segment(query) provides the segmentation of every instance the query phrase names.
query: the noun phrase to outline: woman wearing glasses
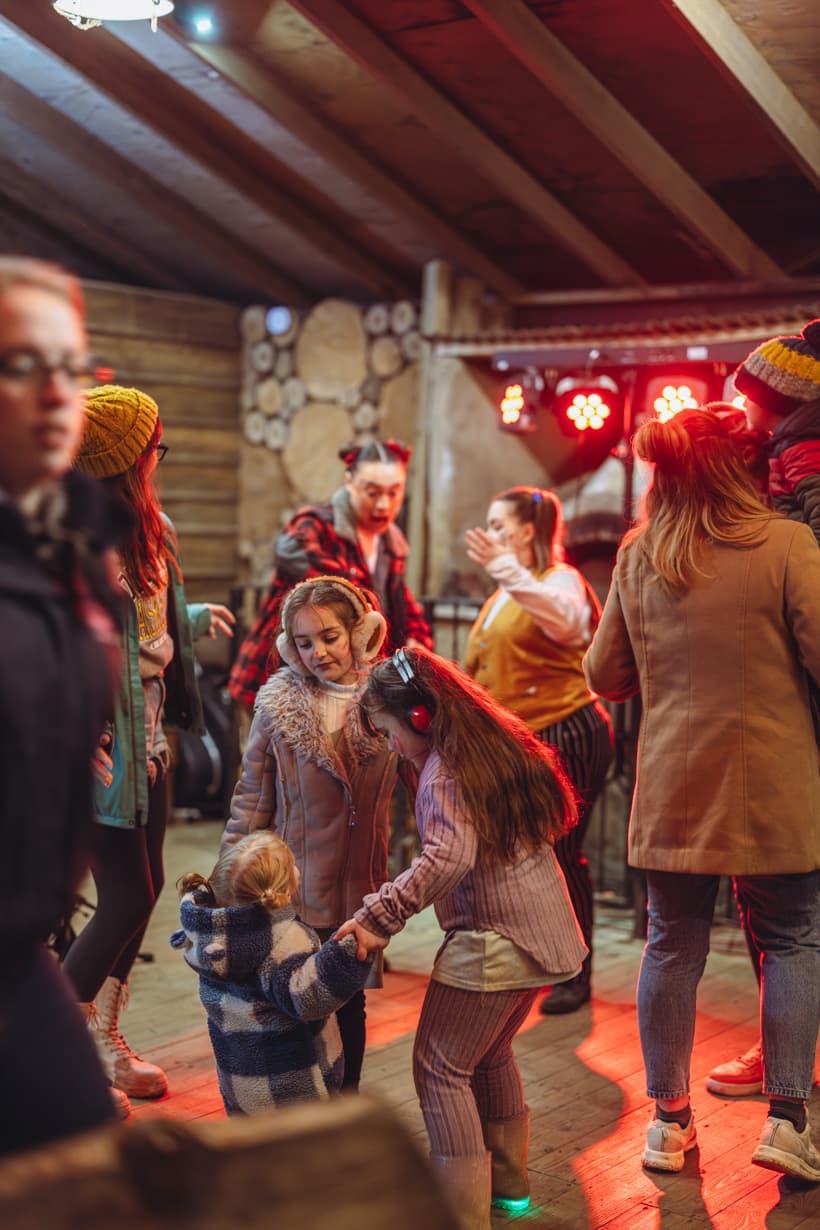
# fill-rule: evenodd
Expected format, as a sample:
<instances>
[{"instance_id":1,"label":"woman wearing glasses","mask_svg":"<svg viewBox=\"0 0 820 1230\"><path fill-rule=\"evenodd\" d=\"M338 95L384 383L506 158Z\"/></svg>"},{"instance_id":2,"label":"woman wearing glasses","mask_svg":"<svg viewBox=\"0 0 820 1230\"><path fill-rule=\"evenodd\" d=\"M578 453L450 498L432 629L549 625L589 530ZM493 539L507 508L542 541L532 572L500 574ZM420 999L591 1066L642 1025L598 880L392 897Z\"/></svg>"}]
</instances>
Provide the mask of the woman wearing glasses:
<instances>
[{"instance_id":1,"label":"woman wearing glasses","mask_svg":"<svg viewBox=\"0 0 820 1230\"><path fill-rule=\"evenodd\" d=\"M131 511L131 528L119 554L117 580L127 599L121 635L123 651L121 681L112 719L97 754L95 880L99 901L94 915L70 949L64 963L94 1035L106 1073L119 1096L121 1114L129 1113L128 1096L157 1097L164 1095L168 1081L160 1068L137 1057L119 1033L119 1016L127 1000L127 980L164 878L162 852L168 809L166 774L170 758L165 723L204 731L191 642L200 635L231 634L232 614L225 606L207 603L187 605L174 528L162 511L154 483L154 471L165 450L156 402L139 390L103 385L87 392L85 410L85 434L74 466L83 473L102 480Z\"/></svg>"},{"instance_id":2,"label":"woman wearing glasses","mask_svg":"<svg viewBox=\"0 0 820 1230\"><path fill-rule=\"evenodd\" d=\"M115 1115L109 1091L70 988L44 943L71 907L72 898L87 865L93 825L89 762L113 694L118 604L104 567L104 551L115 542L118 518L97 486L69 471L83 428L82 388L90 374L82 297L78 281L57 267L27 258L0 255L0 717L0 894L4 912L0 955L0 1155L47 1144L103 1124Z\"/></svg>"}]
</instances>

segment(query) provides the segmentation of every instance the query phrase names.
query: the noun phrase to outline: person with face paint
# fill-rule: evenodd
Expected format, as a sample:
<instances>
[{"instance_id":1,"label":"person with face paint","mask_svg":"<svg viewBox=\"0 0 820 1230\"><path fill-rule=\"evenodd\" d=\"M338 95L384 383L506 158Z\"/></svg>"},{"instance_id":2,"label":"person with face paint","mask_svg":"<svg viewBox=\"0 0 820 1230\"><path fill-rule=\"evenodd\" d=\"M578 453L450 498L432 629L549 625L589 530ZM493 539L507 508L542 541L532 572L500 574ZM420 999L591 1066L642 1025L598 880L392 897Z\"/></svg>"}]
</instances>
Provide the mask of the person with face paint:
<instances>
[{"instance_id":1,"label":"person with face paint","mask_svg":"<svg viewBox=\"0 0 820 1230\"><path fill-rule=\"evenodd\" d=\"M395 522L403 504L410 449L395 440L345 447L338 453L345 466L345 481L327 504L301 508L278 537L274 546L275 570L270 589L259 610L253 627L241 647L229 679L229 692L238 703L252 709L257 691L268 677L281 606L287 593L300 581L321 576L340 576L375 593L387 622L387 646L391 650L405 642L432 648L432 637L421 610L404 580L408 544Z\"/></svg>"},{"instance_id":2,"label":"person with face paint","mask_svg":"<svg viewBox=\"0 0 820 1230\"><path fill-rule=\"evenodd\" d=\"M540 1006L544 1014L572 1013L589 1000L593 941L593 886L583 846L592 808L602 788L613 754L613 736L609 716L590 691L583 676L582 659L601 613L597 597L580 573L563 561L563 525L560 502L553 491L518 486L495 495L489 506L486 530L477 528L466 532L467 556L486 570L498 586L480 612L469 635L464 668L499 701L521 717L542 741L555 745L579 797L579 824L556 843L555 849L589 952L578 978L551 988Z\"/></svg>"}]
</instances>

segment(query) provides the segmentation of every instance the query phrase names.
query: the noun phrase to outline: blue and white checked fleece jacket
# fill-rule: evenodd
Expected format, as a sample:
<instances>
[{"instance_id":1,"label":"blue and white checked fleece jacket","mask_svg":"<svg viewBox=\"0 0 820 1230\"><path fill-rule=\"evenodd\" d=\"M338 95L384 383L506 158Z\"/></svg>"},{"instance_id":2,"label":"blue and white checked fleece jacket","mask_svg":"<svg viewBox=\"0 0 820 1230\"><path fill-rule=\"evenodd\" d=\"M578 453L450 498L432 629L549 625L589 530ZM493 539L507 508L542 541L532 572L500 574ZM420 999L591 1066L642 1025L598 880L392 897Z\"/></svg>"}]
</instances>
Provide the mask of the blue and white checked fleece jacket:
<instances>
[{"instance_id":1,"label":"blue and white checked fleece jacket","mask_svg":"<svg viewBox=\"0 0 820 1230\"><path fill-rule=\"evenodd\" d=\"M299 920L292 905L271 913L260 906L214 909L198 904L196 890L184 896L180 906L182 928L170 937L171 946L183 949L184 959L200 975L200 997L206 1010L221 1094L228 1114L249 1113L307 1099L321 1098L340 1088L343 1074L342 1044L334 1012L364 986L372 961L357 961L355 937L321 944L315 932Z\"/></svg>"}]
</instances>

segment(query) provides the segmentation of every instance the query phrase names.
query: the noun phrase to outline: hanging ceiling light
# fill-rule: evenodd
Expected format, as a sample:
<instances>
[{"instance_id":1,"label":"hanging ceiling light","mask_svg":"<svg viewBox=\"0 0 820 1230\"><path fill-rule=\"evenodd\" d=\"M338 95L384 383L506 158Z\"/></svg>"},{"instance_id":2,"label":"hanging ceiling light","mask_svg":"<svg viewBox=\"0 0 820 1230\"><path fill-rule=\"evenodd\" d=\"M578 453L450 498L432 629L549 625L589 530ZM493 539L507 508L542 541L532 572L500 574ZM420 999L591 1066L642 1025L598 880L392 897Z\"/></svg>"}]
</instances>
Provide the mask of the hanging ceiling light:
<instances>
[{"instance_id":1,"label":"hanging ceiling light","mask_svg":"<svg viewBox=\"0 0 820 1230\"><path fill-rule=\"evenodd\" d=\"M53 8L76 27L85 30L99 26L105 22L140 20L150 20L152 31L156 31L158 18L168 15L174 8L173 0L53 0Z\"/></svg>"}]
</instances>

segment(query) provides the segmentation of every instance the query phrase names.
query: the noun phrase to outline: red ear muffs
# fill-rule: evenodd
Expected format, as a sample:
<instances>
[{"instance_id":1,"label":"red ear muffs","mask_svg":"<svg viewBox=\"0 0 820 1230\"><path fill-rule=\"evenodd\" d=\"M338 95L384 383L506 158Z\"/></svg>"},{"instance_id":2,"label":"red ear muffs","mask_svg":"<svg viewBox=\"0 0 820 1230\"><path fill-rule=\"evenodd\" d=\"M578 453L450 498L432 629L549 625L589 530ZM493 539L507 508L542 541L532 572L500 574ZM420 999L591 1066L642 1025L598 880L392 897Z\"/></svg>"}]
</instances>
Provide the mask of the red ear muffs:
<instances>
[{"instance_id":1,"label":"red ear muffs","mask_svg":"<svg viewBox=\"0 0 820 1230\"><path fill-rule=\"evenodd\" d=\"M428 734L432 724L432 715L429 709L423 705L416 705L407 712L407 720L412 729L418 733L423 734Z\"/></svg>"}]
</instances>

